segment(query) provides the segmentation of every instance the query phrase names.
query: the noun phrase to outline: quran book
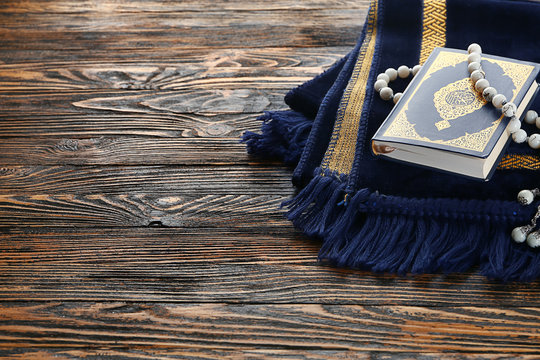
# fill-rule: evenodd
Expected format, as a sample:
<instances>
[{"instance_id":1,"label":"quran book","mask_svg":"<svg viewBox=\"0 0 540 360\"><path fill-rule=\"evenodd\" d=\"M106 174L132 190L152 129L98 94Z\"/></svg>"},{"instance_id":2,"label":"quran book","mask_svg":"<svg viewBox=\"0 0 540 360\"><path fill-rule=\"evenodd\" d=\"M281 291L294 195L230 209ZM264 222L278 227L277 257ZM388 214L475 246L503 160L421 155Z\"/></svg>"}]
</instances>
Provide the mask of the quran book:
<instances>
[{"instance_id":1,"label":"quran book","mask_svg":"<svg viewBox=\"0 0 540 360\"><path fill-rule=\"evenodd\" d=\"M482 95L474 89L474 83L469 79L467 52L448 48L436 48L406 89L401 97L372 139L372 150L375 155L393 160L400 161L483 180L489 180L509 142L511 135L507 129L510 119L502 115L501 111L483 99ZM481 64L490 85L506 96L507 100L515 103L517 107L516 117L522 117L536 94L538 87L536 80L540 68L538 64L483 54Z\"/></svg>"}]
</instances>

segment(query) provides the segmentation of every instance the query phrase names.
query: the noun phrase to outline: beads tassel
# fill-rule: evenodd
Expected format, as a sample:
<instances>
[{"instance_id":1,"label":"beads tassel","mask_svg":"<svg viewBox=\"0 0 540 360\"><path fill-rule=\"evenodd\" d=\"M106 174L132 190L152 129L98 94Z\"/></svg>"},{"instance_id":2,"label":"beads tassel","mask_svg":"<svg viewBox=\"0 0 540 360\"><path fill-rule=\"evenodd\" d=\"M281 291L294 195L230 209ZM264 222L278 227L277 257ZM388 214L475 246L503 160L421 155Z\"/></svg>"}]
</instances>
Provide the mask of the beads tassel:
<instances>
[{"instance_id":1,"label":"beads tassel","mask_svg":"<svg viewBox=\"0 0 540 360\"><path fill-rule=\"evenodd\" d=\"M474 85L476 91L480 92L485 100L492 103L493 106L501 110L502 114L506 117L511 118L507 130L512 136L513 141L517 143L527 143L532 149L540 149L540 134L535 134L528 136L527 132L521 128L521 121L516 117L517 107L513 102L508 102L506 97L502 94L498 93L496 89L490 86L485 73L481 66L481 60L482 50L479 44L474 43L468 46L468 63L469 61L468 70L470 74L470 78ZM536 112L531 110L525 114L524 121L529 124L536 124L540 129L540 118Z\"/></svg>"},{"instance_id":2,"label":"beads tassel","mask_svg":"<svg viewBox=\"0 0 540 360\"><path fill-rule=\"evenodd\" d=\"M394 104L398 102L402 95L402 93L400 92L394 94L392 89L389 87L389 83L397 79L398 77L404 79L408 78L412 74L413 78L420 70L422 65L415 65L412 69L405 65L400 65L397 70L393 68L389 68L385 70L385 72L378 74L377 79L374 85L375 90L383 100L393 100Z\"/></svg>"},{"instance_id":3,"label":"beads tassel","mask_svg":"<svg viewBox=\"0 0 540 360\"><path fill-rule=\"evenodd\" d=\"M522 243L526 241L529 246L533 248L537 248L540 247L540 230L532 231L536 228L538 219L540 218L540 204L535 215L531 220L530 225L526 225L517 227L513 229L511 235L514 241L518 243ZM532 190L521 190L518 194L517 199L520 204L525 206L531 204L535 198L540 196L540 189L536 188Z\"/></svg>"}]
</instances>

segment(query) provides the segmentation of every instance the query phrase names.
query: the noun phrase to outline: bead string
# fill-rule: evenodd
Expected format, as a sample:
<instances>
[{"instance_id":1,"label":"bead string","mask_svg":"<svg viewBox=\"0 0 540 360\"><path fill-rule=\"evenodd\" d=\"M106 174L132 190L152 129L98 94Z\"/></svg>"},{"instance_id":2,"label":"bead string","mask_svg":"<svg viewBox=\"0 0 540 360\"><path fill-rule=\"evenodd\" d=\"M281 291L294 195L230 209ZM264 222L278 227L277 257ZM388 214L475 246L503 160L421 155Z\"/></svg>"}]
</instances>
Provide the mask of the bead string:
<instances>
[{"instance_id":1,"label":"bead string","mask_svg":"<svg viewBox=\"0 0 540 360\"><path fill-rule=\"evenodd\" d=\"M537 225L537 221L540 217L540 206L538 206L537 211L535 215L531 220L531 224L517 227L513 229L511 235L514 241L518 243L522 243L526 241L529 246L533 248L536 248L540 247L540 230L533 231Z\"/></svg>"},{"instance_id":2,"label":"bead string","mask_svg":"<svg viewBox=\"0 0 540 360\"><path fill-rule=\"evenodd\" d=\"M398 76L403 79L407 78L412 74L413 77L419 72L422 66L420 65L415 65L412 69L405 65L400 65L397 70L393 68L389 68L385 70L385 72L379 74L375 83L374 86L375 91L378 92L381 99L385 100L393 100L395 105L399 100L403 94L400 92L394 94L392 89L388 86L390 82L396 80Z\"/></svg>"},{"instance_id":3,"label":"bead string","mask_svg":"<svg viewBox=\"0 0 540 360\"><path fill-rule=\"evenodd\" d=\"M518 243L522 243L526 241L529 246L533 248L536 248L540 247L540 230L533 231L537 225L537 221L540 217L540 205L539 205L536 213L532 220L530 225L526 225L517 227L513 229L511 235L514 241ZM540 197L540 189L536 188L531 190L521 190L518 194L517 199L520 204L524 206L531 204L535 198Z\"/></svg>"},{"instance_id":4,"label":"bead string","mask_svg":"<svg viewBox=\"0 0 540 360\"><path fill-rule=\"evenodd\" d=\"M525 130L521 129L521 123L520 118L516 117L517 107L513 102L508 102L505 96L492 87L487 79L481 65L482 57L482 50L479 44L474 43L468 46L468 70L470 78L474 85L475 90L481 93L482 97L488 102L492 103L495 108L500 109L503 115L510 118L507 129L512 136L513 141L517 143L522 143L527 142L530 147L534 149L540 149L540 134L536 133L529 136ZM396 80L398 76L404 79L409 78L410 75L415 76L421 68L421 65L416 65L412 68L402 64L398 69L390 68L379 74L374 85L375 90L383 100L387 101L392 100L395 105L403 95L401 92L394 94L392 89L388 86L390 82ZM540 230L534 231L540 218L540 204L536 213L529 225L520 226L513 229L511 236L515 242L520 243L526 242L531 248L540 248ZM523 190L519 192L517 199L520 204L525 206L531 204L536 197L540 197L540 189L537 188L532 190ZM524 117L524 121L531 125L536 124L536 127L540 129L540 118L537 112L533 110L529 110Z\"/></svg>"},{"instance_id":5,"label":"bead string","mask_svg":"<svg viewBox=\"0 0 540 360\"><path fill-rule=\"evenodd\" d=\"M500 109L504 116L511 118L508 124L507 129L510 133L514 142L521 143L527 142L530 147L534 149L540 149L540 134L536 133L529 136L525 130L521 129L521 123L520 119L516 117L517 106L512 102L507 102L506 98L503 94L499 94L495 88L490 86L489 82L485 77L485 73L481 66L482 56L482 50L479 44L474 43L468 46L468 70L476 91L480 92L485 100L492 103L495 108ZM540 118L536 112L531 110L527 112L524 121L529 124L535 124L540 129Z\"/></svg>"},{"instance_id":6,"label":"bead string","mask_svg":"<svg viewBox=\"0 0 540 360\"><path fill-rule=\"evenodd\" d=\"M479 44L474 43L468 46L468 70L476 91L480 92L485 100L492 103L495 108L500 109L503 115L510 118L507 129L512 136L513 141L517 143L522 143L527 142L532 149L540 149L540 134L536 133L529 136L525 130L521 128L521 120L516 116L517 106L512 102L507 102L506 98L503 94L499 94L495 88L490 86L489 82L485 77L485 73L481 66L481 60L482 50ZM540 217L540 204L537 211L530 224L517 227L512 230L511 236L515 242L520 243L526 242L531 248L536 248L540 247L540 230L533 231L537 225L537 221ZM531 204L535 198L540 196L540 190L538 188L531 190L521 190L518 194L517 199L520 204L525 206ZM536 127L540 129L540 119L536 111L529 110L524 117L524 121L529 124L536 124Z\"/></svg>"}]
</instances>

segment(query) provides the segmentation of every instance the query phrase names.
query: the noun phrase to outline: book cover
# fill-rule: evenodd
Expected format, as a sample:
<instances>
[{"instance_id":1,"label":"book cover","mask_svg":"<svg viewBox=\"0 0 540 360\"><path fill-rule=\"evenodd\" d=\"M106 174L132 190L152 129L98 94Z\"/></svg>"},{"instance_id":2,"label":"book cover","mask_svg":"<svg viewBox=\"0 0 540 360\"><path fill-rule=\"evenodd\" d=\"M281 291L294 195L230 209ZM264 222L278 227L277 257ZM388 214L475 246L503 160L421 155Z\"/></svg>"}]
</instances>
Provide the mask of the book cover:
<instances>
[{"instance_id":1,"label":"book cover","mask_svg":"<svg viewBox=\"0 0 540 360\"><path fill-rule=\"evenodd\" d=\"M374 144L379 141L405 144L458 153L479 158L485 158L490 155L495 145L505 130L509 120L502 115L500 110L485 101L480 93L475 90L467 69L468 64L466 51L444 48L436 48L417 75L413 79L398 102L372 139ZM537 77L539 70L538 64L483 54L482 59L482 67L490 84L519 107L521 102Z\"/></svg>"}]
</instances>

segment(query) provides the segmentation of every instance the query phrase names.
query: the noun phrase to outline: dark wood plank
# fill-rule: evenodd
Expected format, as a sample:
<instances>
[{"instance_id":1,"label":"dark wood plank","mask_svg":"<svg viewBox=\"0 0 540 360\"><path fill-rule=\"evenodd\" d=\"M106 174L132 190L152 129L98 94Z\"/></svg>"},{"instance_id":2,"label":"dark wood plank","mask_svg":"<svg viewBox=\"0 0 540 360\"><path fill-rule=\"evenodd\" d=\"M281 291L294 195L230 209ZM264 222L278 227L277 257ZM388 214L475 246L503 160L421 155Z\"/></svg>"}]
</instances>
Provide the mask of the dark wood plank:
<instances>
[{"instance_id":1,"label":"dark wood plank","mask_svg":"<svg viewBox=\"0 0 540 360\"><path fill-rule=\"evenodd\" d=\"M44 111L40 113L38 109L29 109L23 110L24 105L13 105L13 108L0 115L0 137L60 137L80 139L107 136L142 136L154 138L203 138L207 137L218 138L240 139L241 134L246 130L260 131L261 122L257 119L262 113L206 114L187 114L155 113L148 115L144 113L134 113L127 108L124 112L117 108L112 108L94 111L87 109L71 107L62 101L60 96L51 95L49 103L56 104L66 109L57 109L56 113L47 113L46 99L34 99L38 104L43 104ZM277 108L283 108L283 102L274 106L263 107L265 111ZM14 99L10 96L15 101L23 101L24 96ZM276 96L282 98L284 93ZM0 103L3 97L0 93Z\"/></svg>"},{"instance_id":2,"label":"dark wood plank","mask_svg":"<svg viewBox=\"0 0 540 360\"><path fill-rule=\"evenodd\" d=\"M168 194L168 196L189 195L275 195L286 196L292 194L291 171L285 167L248 165L244 166L193 167L183 166L94 166L75 167L71 166L5 166L0 168L0 195L48 195L83 194L90 195L142 193L155 194Z\"/></svg>"},{"instance_id":3,"label":"dark wood plank","mask_svg":"<svg viewBox=\"0 0 540 360\"><path fill-rule=\"evenodd\" d=\"M226 195L206 194L202 191L175 191L159 194L155 192L145 193L104 194L84 195L79 193L67 195L46 195L42 194L30 195L0 195L0 226L65 227L141 227L150 226L173 227L199 227L230 226L234 227L285 226L290 229L289 224L283 216L284 210L279 210L280 204L289 197L285 195L254 195L256 189L243 191L251 195Z\"/></svg>"},{"instance_id":4,"label":"dark wood plank","mask_svg":"<svg viewBox=\"0 0 540 360\"><path fill-rule=\"evenodd\" d=\"M261 121L256 120L262 111L286 108L283 99L287 89L274 89L230 89L167 91L154 92L146 91L131 92L105 91L44 92L0 94L0 106L3 110L0 116L0 136L6 137L37 136L55 136L88 137L114 135L124 136L128 135L160 137L239 137L246 130L259 130Z\"/></svg>"},{"instance_id":5,"label":"dark wood plank","mask_svg":"<svg viewBox=\"0 0 540 360\"><path fill-rule=\"evenodd\" d=\"M504 284L488 281L483 277L475 274L429 275L402 277L335 268L317 263L318 242L308 239L294 231L290 224L255 224L250 228L239 228L232 223L224 228L196 228L84 229L68 228L60 229L20 228L2 229L0 233L0 300L115 301L220 302L244 304L249 303L280 303L381 305L440 306L514 307L519 306L540 307L540 283L522 284Z\"/></svg>"},{"instance_id":6,"label":"dark wood plank","mask_svg":"<svg viewBox=\"0 0 540 360\"><path fill-rule=\"evenodd\" d=\"M274 84L279 88L292 87L319 74L349 51L351 47L293 48L281 48L243 49L230 48L221 50L206 49L160 53L136 50L121 54L74 54L74 58L58 59L43 61L43 54L39 52L40 58L23 58L16 62L15 56L24 56L19 52L15 53L7 51L3 56L10 63L0 64L0 90L51 89L55 90L86 89L156 89L169 90L227 88L236 85L252 88L268 87Z\"/></svg>"},{"instance_id":7,"label":"dark wood plank","mask_svg":"<svg viewBox=\"0 0 540 360\"><path fill-rule=\"evenodd\" d=\"M151 13L187 11L196 12L194 11L206 12L210 9L236 12L260 10L286 10L297 11L331 9L348 9L367 8L370 0L289 0L259 1L232 0L226 1L198 0L169 1L155 0L142 0L120 2L116 0L102 0L98 2L89 0L66 0L60 1L38 0L29 1L13 1L2 4L0 8L0 13L6 13L10 14L17 13L29 14L36 13L55 13L60 14L97 13Z\"/></svg>"},{"instance_id":8,"label":"dark wood plank","mask_svg":"<svg viewBox=\"0 0 540 360\"><path fill-rule=\"evenodd\" d=\"M2 315L0 322L0 341L4 346L17 347L86 348L107 347L111 349L130 347L155 348L243 349L330 350L401 352L426 352L449 351L465 354L469 352L539 354L540 331L538 324L540 313L537 308L524 307L504 310L487 307L450 307L432 308L401 306L309 305L297 304L279 305L273 304L265 305L125 303L95 303L89 302L51 303L0 303Z\"/></svg>"},{"instance_id":9,"label":"dark wood plank","mask_svg":"<svg viewBox=\"0 0 540 360\"><path fill-rule=\"evenodd\" d=\"M172 48L161 51L155 51L151 48L118 49L113 52L99 49L78 51L45 50L35 51L24 49L3 49L0 64L6 69L15 64L19 64L25 68L34 65L43 66L65 65L77 62L84 68L86 64L95 63L99 65L109 64L113 66L119 66L124 63L133 65L127 67L126 71L131 70L137 65L144 64L150 67L160 64L184 64L183 59L191 59L195 62L199 59L209 56L215 56L219 59L229 56L236 57L240 54L256 54L260 52L283 54L287 58L296 54L305 54L306 58L301 58L302 62L310 63L312 54L319 54L324 58L324 52L328 49L328 56L332 58L334 53L345 54L352 50L351 44L340 45L334 44L324 46L310 47L287 47L283 46L273 47L251 48L247 46L243 48L198 48L194 49ZM226 58L221 66L231 65ZM271 62L267 64L271 69L276 64ZM258 63L258 59L249 59L253 62ZM277 75L272 72L267 75ZM115 79L102 79L106 81ZM242 67L248 64L242 63ZM290 54L286 55L288 50Z\"/></svg>"},{"instance_id":10,"label":"dark wood plank","mask_svg":"<svg viewBox=\"0 0 540 360\"><path fill-rule=\"evenodd\" d=\"M263 348L249 348L243 349L239 346L234 350L229 349L183 348L158 348L140 347L132 349L125 349L119 348L111 349L106 346L102 347L96 345L91 348L82 349L78 346L72 348L60 347L51 348L44 346L34 345L30 348L15 348L3 349L0 359L47 359L70 360L74 358L95 359L109 359L118 360L146 358L151 359L218 359L248 359L257 360L270 359L319 360L337 359L380 360L469 360L538 360L538 355L526 355L515 353L496 354L488 353L479 353L453 354L442 352L431 352L413 353L409 352L361 351L335 350L290 349L286 350L267 347Z\"/></svg>"},{"instance_id":11,"label":"dark wood plank","mask_svg":"<svg viewBox=\"0 0 540 360\"><path fill-rule=\"evenodd\" d=\"M205 47L225 48L244 47L293 46L298 47L337 45L353 45L360 33L367 10L366 2L360 3L355 7L336 9L329 8L305 9L246 10L242 11L221 9L212 2L207 2L208 9L204 11L148 12L112 12L104 11L75 13L0 13L3 37L0 46L4 49L82 51L94 49L114 51L118 49L151 48L155 51L166 51L171 48L195 49Z\"/></svg>"},{"instance_id":12,"label":"dark wood plank","mask_svg":"<svg viewBox=\"0 0 540 360\"><path fill-rule=\"evenodd\" d=\"M268 86L261 84L251 86L243 84L231 84L218 89L214 87L206 89L200 87L175 91L122 91L90 90L58 91L0 92L1 99L0 105L3 110L3 117L16 120L18 115L50 115L77 114L87 116L91 119L92 115L99 114L103 119L109 111L119 114L175 115L180 114L191 114L215 117L219 114L241 114L258 113L267 110L287 108L282 99L289 87L285 86L280 88L274 84ZM175 120L174 117L168 121Z\"/></svg>"},{"instance_id":13,"label":"dark wood plank","mask_svg":"<svg viewBox=\"0 0 540 360\"><path fill-rule=\"evenodd\" d=\"M127 136L109 137L101 136L89 138L55 137L17 137L5 138L0 141L0 165L143 165L147 164L164 165L241 165L253 164L261 159L246 155L246 146L240 143L238 137L228 138L206 138L202 137L178 138L159 138ZM266 165L280 166L279 162L265 161Z\"/></svg>"}]
</instances>

